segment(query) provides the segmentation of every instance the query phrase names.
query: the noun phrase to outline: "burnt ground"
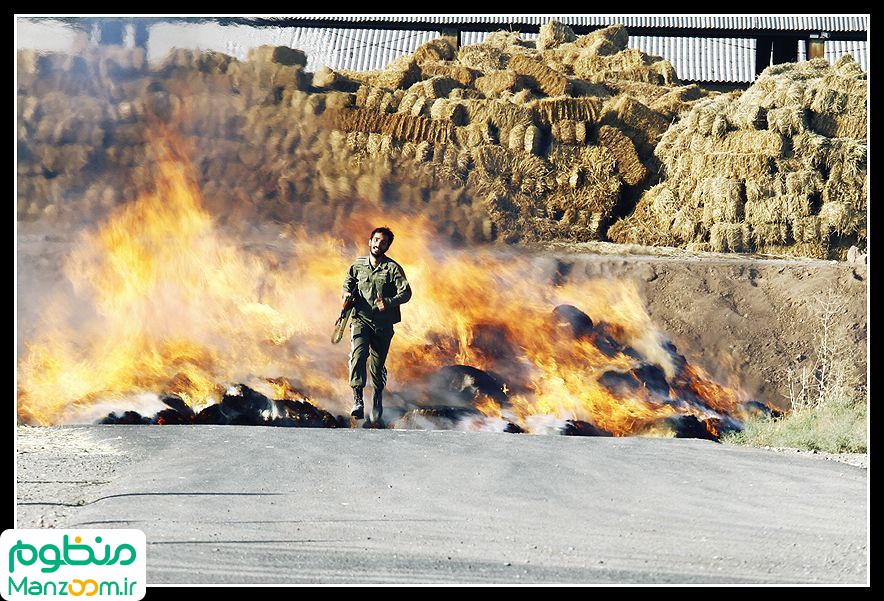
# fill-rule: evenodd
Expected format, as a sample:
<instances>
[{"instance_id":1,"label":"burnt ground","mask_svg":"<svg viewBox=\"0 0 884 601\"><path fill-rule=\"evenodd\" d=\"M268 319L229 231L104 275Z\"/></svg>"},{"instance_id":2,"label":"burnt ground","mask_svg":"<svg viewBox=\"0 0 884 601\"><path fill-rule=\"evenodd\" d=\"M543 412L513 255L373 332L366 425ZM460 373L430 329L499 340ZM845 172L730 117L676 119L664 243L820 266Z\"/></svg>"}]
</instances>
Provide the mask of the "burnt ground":
<instances>
[{"instance_id":1,"label":"burnt ground","mask_svg":"<svg viewBox=\"0 0 884 601\"><path fill-rule=\"evenodd\" d=\"M787 368L813 365L816 355L815 338L820 329L820 299L830 292L844 305L834 321L834 333L858 396L866 396L868 267L841 262L711 253L600 243L579 244L559 244L524 250L549 269L551 283L561 272L576 276L629 278L635 281L654 324L671 338L681 352L723 382L737 381L756 398L785 409L788 405ZM74 232L48 232L35 223L22 223L18 233L18 353L39 326L40 301L48 290L64 284L60 267L73 242ZM244 246L257 244L285 255L288 250L271 227L242 236Z\"/></svg>"}]
</instances>

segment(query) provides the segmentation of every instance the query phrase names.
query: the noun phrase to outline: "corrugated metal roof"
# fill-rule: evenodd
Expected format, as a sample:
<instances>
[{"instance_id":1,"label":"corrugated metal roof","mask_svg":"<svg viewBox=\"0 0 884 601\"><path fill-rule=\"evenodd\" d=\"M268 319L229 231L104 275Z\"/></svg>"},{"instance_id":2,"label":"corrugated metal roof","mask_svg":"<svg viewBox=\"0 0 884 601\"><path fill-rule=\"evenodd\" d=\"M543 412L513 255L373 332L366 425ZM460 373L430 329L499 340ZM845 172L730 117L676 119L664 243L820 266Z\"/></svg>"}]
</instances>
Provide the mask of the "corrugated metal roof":
<instances>
[{"instance_id":1,"label":"corrugated metal roof","mask_svg":"<svg viewBox=\"0 0 884 601\"><path fill-rule=\"evenodd\" d=\"M868 42L862 41L839 41L827 40L825 42L824 57L831 63L836 62L839 58L845 54L851 54L864 71L868 71ZM806 49L803 41L798 43L798 61L806 60Z\"/></svg>"},{"instance_id":2,"label":"corrugated metal roof","mask_svg":"<svg viewBox=\"0 0 884 601\"><path fill-rule=\"evenodd\" d=\"M341 22L382 21L396 23L406 22L436 24L440 25L480 23L485 24L510 24L523 23L533 25L541 25L554 18L569 25L592 26L601 26L619 23L629 27L724 29L813 30L832 31L868 31L868 15L841 16L837 15L771 16L762 15L740 16L707 15L689 16L657 16L635 15L577 16L567 15L525 16L463 16L441 15L345 16L319 16L310 18Z\"/></svg>"}]
</instances>

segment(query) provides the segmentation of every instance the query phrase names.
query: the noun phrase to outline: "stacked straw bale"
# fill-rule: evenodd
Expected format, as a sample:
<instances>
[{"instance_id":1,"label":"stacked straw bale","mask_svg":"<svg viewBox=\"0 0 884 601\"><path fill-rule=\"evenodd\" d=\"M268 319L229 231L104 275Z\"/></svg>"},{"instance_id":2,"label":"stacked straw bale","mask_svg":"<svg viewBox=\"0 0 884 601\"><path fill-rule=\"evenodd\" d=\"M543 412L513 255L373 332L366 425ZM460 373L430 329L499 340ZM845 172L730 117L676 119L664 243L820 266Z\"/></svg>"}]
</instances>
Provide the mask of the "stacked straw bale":
<instances>
[{"instance_id":1,"label":"stacked straw bale","mask_svg":"<svg viewBox=\"0 0 884 601\"><path fill-rule=\"evenodd\" d=\"M745 251L843 259L851 246L866 247L867 170L867 77L848 54L833 65L822 59L769 67L745 93L721 95L700 101L663 135L655 151L665 170L665 197L675 199L674 203L660 203L662 190L650 189L639 202L633 215L615 224L608 233L613 241L655 244L662 237L643 226L649 221L667 225L666 242L685 245L708 245L713 251Z\"/></svg>"},{"instance_id":2,"label":"stacked straw bale","mask_svg":"<svg viewBox=\"0 0 884 601\"><path fill-rule=\"evenodd\" d=\"M581 38L561 23L550 22L535 45L512 32L495 32L481 44L461 47L442 37L372 73L325 69L307 73L305 53L288 47L256 47L243 62L222 53L179 49L150 64L143 51L120 48L85 49L71 54L18 52L18 211L21 219L90 220L157 187L157 133L172 131L188 156L208 209L225 223L250 222L260 217L332 227L358 203L386 203L429 216L444 234L470 242L600 239L626 200L657 171L652 149L671 119L709 96L692 86L680 86L665 61L628 49L627 30L616 26ZM819 163L848 174L854 168L829 166L835 156L855 157L855 148L828 145ZM835 196L852 211L859 201L824 181L817 192L819 198ZM841 216L833 211L826 221L843 228Z\"/></svg>"}]
</instances>

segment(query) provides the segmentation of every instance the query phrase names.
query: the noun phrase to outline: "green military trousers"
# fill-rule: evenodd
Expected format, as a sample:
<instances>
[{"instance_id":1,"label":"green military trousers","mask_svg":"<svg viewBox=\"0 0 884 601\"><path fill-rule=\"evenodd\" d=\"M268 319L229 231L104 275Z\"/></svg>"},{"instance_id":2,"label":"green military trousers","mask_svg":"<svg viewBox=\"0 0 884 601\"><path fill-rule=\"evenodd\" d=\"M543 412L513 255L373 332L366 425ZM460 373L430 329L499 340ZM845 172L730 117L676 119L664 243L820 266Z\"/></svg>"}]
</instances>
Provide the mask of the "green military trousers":
<instances>
[{"instance_id":1,"label":"green military trousers","mask_svg":"<svg viewBox=\"0 0 884 601\"><path fill-rule=\"evenodd\" d=\"M366 362L370 357L369 368L374 392L383 391L387 378L387 371L385 367L385 362L394 332L391 324L379 328L357 318L351 324L351 351L349 360L350 374L350 387L356 389L363 389L366 384Z\"/></svg>"}]
</instances>

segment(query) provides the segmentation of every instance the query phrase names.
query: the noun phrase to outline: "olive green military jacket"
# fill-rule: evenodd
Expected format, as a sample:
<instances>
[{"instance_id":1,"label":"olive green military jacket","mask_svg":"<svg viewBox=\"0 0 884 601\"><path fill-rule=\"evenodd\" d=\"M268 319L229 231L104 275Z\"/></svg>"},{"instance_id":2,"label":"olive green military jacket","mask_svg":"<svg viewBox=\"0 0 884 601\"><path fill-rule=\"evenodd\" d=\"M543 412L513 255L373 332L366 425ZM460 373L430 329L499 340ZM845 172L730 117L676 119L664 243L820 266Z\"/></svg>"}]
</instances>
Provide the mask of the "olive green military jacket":
<instances>
[{"instance_id":1,"label":"olive green military jacket","mask_svg":"<svg viewBox=\"0 0 884 601\"><path fill-rule=\"evenodd\" d=\"M400 305L410 300L412 292L402 267L396 262L388 257L382 258L375 269L371 267L369 256L358 257L349 270L342 289L356 298L356 317L368 322L377 327L385 328L401 321ZM374 303L379 293L387 308L383 311L378 310Z\"/></svg>"}]
</instances>

